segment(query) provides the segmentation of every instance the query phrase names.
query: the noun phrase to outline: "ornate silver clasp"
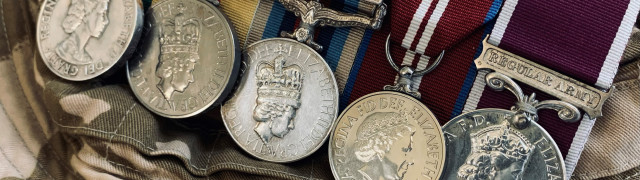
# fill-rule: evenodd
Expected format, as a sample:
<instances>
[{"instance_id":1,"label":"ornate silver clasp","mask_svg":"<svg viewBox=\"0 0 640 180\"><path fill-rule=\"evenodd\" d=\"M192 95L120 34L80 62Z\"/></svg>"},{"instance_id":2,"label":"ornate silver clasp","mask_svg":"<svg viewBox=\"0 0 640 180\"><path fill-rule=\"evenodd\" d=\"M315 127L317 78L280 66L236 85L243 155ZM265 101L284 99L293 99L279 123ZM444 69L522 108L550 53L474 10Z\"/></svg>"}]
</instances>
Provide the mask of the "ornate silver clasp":
<instances>
[{"instance_id":1,"label":"ornate silver clasp","mask_svg":"<svg viewBox=\"0 0 640 180\"><path fill-rule=\"evenodd\" d=\"M556 97L560 100L571 104L581 109L592 119L602 116L602 107L604 103L611 95L615 88L613 86L606 92L600 89L588 85L554 70L550 69L525 58L500 48L492 44L488 43L488 36L483 42L483 51L474 61L478 69L489 69L493 71L498 72L518 81L527 84L536 89Z\"/></svg>"},{"instance_id":2,"label":"ornate silver clasp","mask_svg":"<svg viewBox=\"0 0 640 180\"><path fill-rule=\"evenodd\" d=\"M317 51L322 51L323 47L319 44L313 41L314 30L317 25L323 26L344 27L361 27L366 28L379 29L381 26L383 18L386 14L386 5L382 2L375 12L373 17L369 17L359 14L352 14L340 12L328 8L324 8L322 4L315 0L306 1L302 0L280 0L286 9L293 12L297 16L301 18L300 25L292 32L281 32L281 36L287 38L291 38L308 45Z\"/></svg>"},{"instance_id":3,"label":"ornate silver clasp","mask_svg":"<svg viewBox=\"0 0 640 180\"><path fill-rule=\"evenodd\" d=\"M444 55L445 51L442 51L433 64L422 70L415 71L415 69L408 66L403 66L400 68L396 65L391 56L389 44L390 44L390 35L388 35L385 46L386 56L388 61L391 65L399 74L399 78L394 85L388 85L384 86L384 90L388 90L401 92L412 96L416 98L420 99L421 95L418 91L413 91L411 85L414 77L418 77L422 76L427 73L431 72L441 61Z\"/></svg>"},{"instance_id":4,"label":"ornate silver clasp","mask_svg":"<svg viewBox=\"0 0 640 180\"><path fill-rule=\"evenodd\" d=\"M517 112L515 114L511 119L512 122L517 128L522 129L528 127L531 121L538 121L538 110L543 109L552 109L558 111L558 115L564 122L577 122L580 118L580 110L571 104L566 102L555 100L547 100L540 102L535 99L535 93L533 93L529 96L525 95L518 84L514 82L511 78L501 73L496 72L492 72L487 74L485 78L487 86L488 86L494 90L499 91L506 89L512 92L518 100L515 105L511 107L511 111Z\"/></svg>"}]
</instances>

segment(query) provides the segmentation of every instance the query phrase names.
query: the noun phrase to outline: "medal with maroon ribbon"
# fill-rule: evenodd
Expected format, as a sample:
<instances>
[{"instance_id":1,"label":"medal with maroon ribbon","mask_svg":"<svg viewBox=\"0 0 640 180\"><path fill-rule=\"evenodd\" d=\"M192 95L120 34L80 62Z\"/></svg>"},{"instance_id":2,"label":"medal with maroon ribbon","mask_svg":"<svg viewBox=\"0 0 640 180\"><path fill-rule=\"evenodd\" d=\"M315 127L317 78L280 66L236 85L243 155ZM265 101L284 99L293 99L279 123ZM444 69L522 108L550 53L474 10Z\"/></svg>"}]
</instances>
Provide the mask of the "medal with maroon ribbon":
<instances>
[{"instance_id":1,"label":"medal with maroon ribbon","mask_svg":"<svg viewBox=\"0 0 640 180\"><path fill-rule=\"evenodd\" d=\"M444 50L431 66L418 70L406 65L398 67L392 59L389 49L389 35L385 48L388 61L393 69L398 72L399 77L395 84L383 86L385 91L376 92L368 94L351 103L341 114L336 125L331 133L329 151L330 163L335 179L421 179L426 178L438 180L443 170L445 153L444 138L442 131L432 111L419 101L421 94L412 88L412 80L432 71L443 58ZM429 155L421 155L425 153Z\"/></svg>"},{"instance_id":2,"label":"medal with maroon ribbon","mask_svg":"<svg viewBox=\"0 0 640 180\"><path fill-rule=\"evenodd\" d=\"M427 91L421 91L422 75L432 72L442 59L448 59L443 56L443 49L449 48L483 24L484 14L495 4L491 1L393 1L392 13L391 34L386 41L378 39L374 34L374 47L385 47L385 50L371 50L378 55L365 59L361 73L366 74L370 71L374 71L374 76L364 75L367 86L363 85L357 88L374 88L376 92L365 94L350 103L341 114L330 138L329 154L332 171L336 179L440 179L443 171L445 154L444 137L434 114L421 100L439 98ZM385 85L371 85L380 82L388 83L394 78L387 76L391 72L396 76L395 85L386 85L383 92L378 90ZM445 9L455 12L466 12L472 15L464 17L460 16L444 20L456 14L446 13ZM454 59L450 59L444 66L450 68ZM439 48L440 55L432 53ZM368 78L376 78L376 81L367 81ZM469 17L474 17L474 21L470 22ZM460 27L461 22L469 22ZM386 42L386 46L377 42ZM379 55L375 52L387 52ZM392 69L385 61L385 56ZM369 63L377 65L372 68ZM428 81L435 80L430 76ZM401 39L401 43L393 43ZM443 36L447 32L454 32Z\"/></svg>"},{"instance_id":3,"label":"medal with maroon ribbon","mask_svg":"<svg viewBox=\"0 0 640 180\"><path fill-rule=\"evenodd\" d=\"M443 128L447 144L447 154L444 179L568 179L582 148L572 146L581 143L580 136L588 136L589 124L593 125L595 118L602 116L602 106L613 90L611 86L620 59L639 9L640 3L636 1L624 1L587 3L559 1L507 0L502 8L494 29L489 38L483 42L482 52L475 61L477 68L486 70L479 72L471 92L471 97L464 108L474 109L478 107L484 108L465 113L450 120ZM563 131L563 124L546 115L538 114L539 109L554 109L562 120L569 123L583 119L566 158L567 162L566 166L560 149L550 134L540 124L545 124L554 131ZM484 90L485 83L491 89L498 91L507 90L516 95L517 101L510 109L493 109L484 107L503 107L498 93ZM537 100L536 92L543 95L544 99L555 97L559 100ZM513 79L528 85L522 89ZM581 129L586 129L586 133L579 135ZM584 112L584 118L580 110Z\"/></svg>"}]
</instances>

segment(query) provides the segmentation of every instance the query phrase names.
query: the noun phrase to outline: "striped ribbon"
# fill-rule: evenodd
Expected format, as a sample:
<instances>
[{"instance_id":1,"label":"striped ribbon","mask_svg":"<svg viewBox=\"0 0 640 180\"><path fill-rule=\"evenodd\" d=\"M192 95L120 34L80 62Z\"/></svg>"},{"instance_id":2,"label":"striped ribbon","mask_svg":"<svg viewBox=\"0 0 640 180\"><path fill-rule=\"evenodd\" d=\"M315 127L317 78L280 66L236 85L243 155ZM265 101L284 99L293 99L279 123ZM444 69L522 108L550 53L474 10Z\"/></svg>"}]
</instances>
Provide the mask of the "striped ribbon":
<instances>
[{"instance_id":1,"label":"striped ribbon","mask_svg":"<svg viewBox=\"0 0 640 180\"><path fill-rule=\"evenodd\" d=\"M466 98L469 88L465 88L475 76L468 77L468 73L475 73L475 67L472 62L477 53L477 48L486 31L491 29L490 22L496 15L501 4L501 0L468 1L426 0L424 1L391 1L389 16L382 30L375 32L369 41L365 41L361 47L367 44L367 51L363 53L363 58L355 61L353 67L341 96L341 107L343 108L352 101L364 95L381 90L384 85L393 84L397 74L386 61L384 47L386 34L391 33L391 51L393 59L398 64L409 65L421 69L427 66L429 58L436 56L445 48L447 52L438 68L423 77L415 77L413 87L417 88L423 95L421 100L433 111L441 123L461 113L461 104Z\"/></svg>"},{"instance_id":2,"label":"striped ribbon","mask_svg":"<svg viewBox=\"0 0 640 180\"><path fill-rule=\"evenodd\" d=\"M414 78L415 86L423 95L421 101L431 109L442 124L461 113L476 76L476 69L473 61L480 53L481 40L490 32L503 0L427 0L423 1L403 0L389 1L390 9L382 28L377 31L360 28L343 28L321 27L316 30L316 41L325 47L321 54L335 73L340 93L340 112L351 102L364 95L382 90L383 86L393 84L397 74L387 62L384 47L387 35L391 33L391 53L397 64L409 64L420 69L427 66L429 57L436 56L443 50L448 50L438 68L423 77ZM251 25L246 33L245 45L264 39L278 37L280 31L291 31L298 23L296 17L285 9L277 0L258 0L253 11L241 6L233 6L230 0L222 0L221 7L231 17L230 12L254 13ZM363 3L356 0L325 0L321 1L326 7L355 14ZM244 32L238 32L241 39Z\"/></svg>"},{"instance_id":3,"label":"striped ribbon","mask_svg":"<svg viewBox=\"0 0 640 180\"><path fill-rule=\"evenodd\" d=\"M357 98L373 92L381 91L383 86L393 84L397 74L386 61L384 48L386 36L391 33L391 54L397 64L410 65L418 69L426 67L429 63L429 59L438 55L443 50L447 50L442 62L433 72L414 80L413 86L423 95L421 101L431 109L442 124L454 117L477 108L508 108L516 101L514 96L489 90L485 91L484 76L486 72L476 70L473 60L481 53L481 41L487 34L492 34L490 41L525 57L537 51L529 51L531 41L507 41L514 33L509 33L515 26L511 23L517 19L531 19L543 24L525 24L521 26L547 33L559 33L555 36L538 36L539 39L564 38L571 43L554 46L560 53L568 51L574 52L583 48L605 32L614 33L609 44L592 45L599 48L608 47L605 58L601 58L605 65L598 65L598 74L583 74L565 69L574 67L593 68L593 64L583 64L593 58L582 56L561 56L579 62L570 67L555 58L537 62L580 80L607 89L617 68L617 61L629 35L638 7L637 2L622 1L618 2L574 2L546 0L543 2L531 0L507 0L504 4L500 17L496 18L504 0L395 0L386 2L389 6L389 11L382 28L377 31L360 28L343 28L321 27L316 30L316 42L325 47L321 54L334 72L340 93L340 111ZM234 24L242 47L262 39L278 37L281 31L292 31L299 23L293 13L289 12L276 0L221 0L221 7ZM555 112L543 110L539 113L541 126L547 129L558 145L566 159L568 174L572 172L594 120L584 120L579 123L567 124L560 122ZM366 5L358 0L320 0L327 7L349 13L356 13ZM524 1L546 11L536 11L528 16L519 16L515 8L522 6ZM562 11L556 9L570 6L577 10L586 6L601 8L590 12ZM575 30L582 30L580 36L568 36L578 33L555 31L568 24ZM539 100L554 99L549 95L536 91ZM551 24L546 22L561 17L551 13L562 13L561 23ZM626 11L609 14L608 9L623 7ZM618 23L610 26L603 22L599 26L592 21L604 21ZM531 93L536 90L522 84L525 93ZM142 0L146 8L151 4L151 0ZM616 21L606 19L614 17L622 18ZM500 31L504 31L502 37L497 41ZM549 49L536 49L545 52ZM593 49L582 49L588 52ZM614 27L614 30L604 28Z\"/></svg>"},{"instance_id":4,"label":"striped ribbon","mask_svg":"<svg viewBox=\"0 0 640 180\"><path fill-rule=\"evenodd\" d=\"M588 84L604 89L609 89L611 85L624 50L640 7L640 2L636 0L596 1L587 3L575 0L570 1L536 0L506 0L490 38L489 42L502 48ZM561 123L554 111L542 111L539 115L540 123L551 135L557 143L565 158L567 177L572 174L595 120L588 119L586 115L580 123L569 124ZM481 72L477 76L471 92L471 96L464 107L465 111L478 108L495 107L505 108L511 106L508 99L505 95L488 90L484 83L483 78L486 72ZM540 100L556 99L523 84L523 90L527 93L535 92Z\"/></svg>"},{"instance_id":5,"label":"striped ribbon","mask_svg":"<svg viewBox=\"0 0 640 180\"><path fill-rule=\"evenodd\" d=\"M425 96L421 99L435 112L441 123L460 114L475 75L475 67L472 61L479 53L478 47L483 37L492 29L491 22L495 18L503 0L428 0L422 1L398 0L391 2L389 12L382 29L377 31L363 28L346 28L320 27L316 32L316 41L326 48L320 53L334 72L340 93L340 110L347 106L350 102L366 94L382 90L382 86L393 84L397 74L386 61L384 47L386 35L392 33L392 57L400 64L412 64L419 69L426 66L430 56L436 55L441 51L447 48L447 53L441 65L423 78L415 79L415 86ZM299 24L294 14L287 11L278 0L253 0L241 1L221 0L221 8L234 24L242 47L263 39L278 37L281 31L291 31ZM358 13L362 6L371 6L357 0L322 0L325 7L349 13ZM400 46L406 34L409 44L414 44L414 48L408 51ZM151 0L142 0L146 8L151 4ZM406 55L414 51L427 54Z\"/></svg>"}]
</instances>

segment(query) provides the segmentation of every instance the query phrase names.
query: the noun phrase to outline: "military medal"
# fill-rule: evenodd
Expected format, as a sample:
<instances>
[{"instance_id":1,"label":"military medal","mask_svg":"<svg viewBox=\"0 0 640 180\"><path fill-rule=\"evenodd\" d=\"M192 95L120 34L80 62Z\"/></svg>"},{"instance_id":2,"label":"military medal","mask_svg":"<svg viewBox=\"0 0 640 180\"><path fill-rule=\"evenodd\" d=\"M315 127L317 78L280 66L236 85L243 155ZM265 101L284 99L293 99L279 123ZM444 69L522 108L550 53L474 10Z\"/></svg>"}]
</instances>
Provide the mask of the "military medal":
<instances>
[{"instance_id":1,"label":"military medal","mask_svg":"<svg viewBox=\"0 0 640 180\"><path fill-rule=\"evenodd\" d=\"M141 34L143 13L137 0L45 0L41 8L38 19L36 37L40 54L47 67L55 74L64 79L74 81L82 81L109 74L110 70L121 66L123 61L129 58L136 46Z\"/></svg>"},{"instance_id":2,"label":"military medal","mask_svg":"<svg viewBox=\"0 0 640 180\"><path fill-rule=\"evenodd\" d=\"M146 108L159 115L170 118L184 118L193 116L222 101L232 89L236 80L240 65L239 49L233 27L221 11L208 2L201 0L166 0L153 5L147 12L145 24L145 36L141 42L138 56L127 64L129 83L135 95Z\"/></svg>"},{"instance_id":3,"label":"military medal","mask_svg":"<svg viewBox=\"0 0 640 180\"><path fill-rule=\"evenodd\" d=\"M563 158L557 145L548 133L536 122L538 118L537 111L541 109L557 109L561 118L569 122L575 122L580 118L579 110L571 104L561 101L549 100L540 102L535 99L535 93L529 96L525 95L517 84L505 75L493 72L486 76L487 85L493 89L501 91L507 89L516 95L518 101L510 110L502 109L481 109L462 114L454 118L442 127L446 138L447 153L444 179L563 179L565 175L565 168Z\"/></svg>"},{"instance_id":4,"label":"military medal","mask_svg":"<svg viewBox=\"0 0 640 180\"><path fill-rule=\"evenodd\" d=\"M389 38L387 38L386 50L389 63L400 74L395 86L384 86L384 91L368 94L356 100L347 107L340 116L331 134L329 144L329 156L332 171L336 179L438 179L443 171L445 151L444 144L444 137L439 124L434 115L427 107L418 100L421 93L411 90L411 79L428 73L438 65L443 55L444 51L432 65L423 70L417 71L408 66L397 67L391 59L389 51Z\"/></svg>"},{"instance_id":5,"label":"military medal","mask_svg":"<svg viewBox=\"0 0 640 180\"><path fill-rule=\"evenodd\" d=\"M378 29L387 7L383 5L378 8L375 17L371 18L358 14L348 14L324 8L318 1L280 0L282 4L301 18L300 26L292 33L282 32L283 38L272 38L259 41L248 46L244 51L243 55L244 61L247 65L238 89L233 97L224 104L221 111L226 127L237 144L248 153L262 160L274 162L289 162L301 159L316 151L324 143L335 120L338 110L338 89L332 71L324 60L316 51L323 47L313 41L314 26L319 25L342 26L357 26Z\"/></svg>"},{"instance_id":6,"label":"military medal","mask_svg":"<svg viewBox=\"0 0 640 180\"><path fill-rule=\"evenodd\" d=\"M640 4L620 1L588 5L565 3L553 1L507 0L503 7L490 36L482 44L482 53L474 60L476 67L480 70L470 94L467 105L484 108L466 112L454 118L443 127L446 139L447 153L444 179L569 179L595 118L602 116L602 106L614 89L611 84ZM485 84L491 89L499 91L507 90L516 95L517 102L509 109L492 109L492 104L497 104L500 94L489 91L483 92ZM557 111L557 119L555 114L537 111L541 109L551 109ZM529 86L521 89L514 79ZM565 137L557 141L563 145L558 146L552 137ZM532 18L540 15L557 18ZM541 101L537 100L536 92L543 97ZM571 139L571 144L567 143L567 133ZM579 121L579 126L568 124ZM527 95L522 91L534 91ZM500 104L493 106L508 107ZM550 96L559 99L553 101Z\"/></svg>"}]
</instances>

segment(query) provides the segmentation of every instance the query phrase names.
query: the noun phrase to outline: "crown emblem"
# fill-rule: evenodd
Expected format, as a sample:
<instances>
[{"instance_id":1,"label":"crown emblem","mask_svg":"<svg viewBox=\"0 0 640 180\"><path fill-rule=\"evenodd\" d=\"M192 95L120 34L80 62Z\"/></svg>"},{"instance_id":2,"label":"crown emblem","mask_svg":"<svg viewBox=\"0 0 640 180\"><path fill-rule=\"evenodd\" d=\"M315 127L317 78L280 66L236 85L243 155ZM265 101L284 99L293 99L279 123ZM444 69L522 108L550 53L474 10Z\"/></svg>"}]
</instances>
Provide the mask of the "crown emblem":
<instances>
[{"instance_id":1,"label":"crown emblem","mask_svg":"<svg viewBox=\"0 0 640 180\"><path fill-rule=\"evenodd\" d=\"M534 147L524 135L517 131L511 130L510 126L507 121L504 124L487 127L475 133L470 133L471 139L472 153L484 153L489 154L493 152L499 152L505 156L517 161L522 162L526 161L531 152Z\"/></svg>"},{"instance_id":2,"label":"crown emblem","mask_svg":"<svg viewBox=\"0 0 640 180\"><path fill-rule=\"evenodd\" d=\"M258 65L256 77L257 77L258 94L258 98L266 101L277 102L284 105L289 105L295 108L300 107L300 98L303 79L302 69L297 65L284 66L285 62L285 56L282 54L287 52L281 45L276 51L278 54L272 64L264 61Z\"/></svg>"},{"instance_id":3,"label":"crown emblem","mask_svg":"<svg viewBox=\"0 0 640 180\"><path fill-rule=\"evenodd\" d=\"M160 37L161 54L187 54L194 58L198 59L198 46L200 39L201 24L199 20L195 18L189 18L183 13L186 9L183 3L179 3L177 7L178 12L173 19L164 19L160 28L161 38Z\"/></svg>"}]
</instances>

